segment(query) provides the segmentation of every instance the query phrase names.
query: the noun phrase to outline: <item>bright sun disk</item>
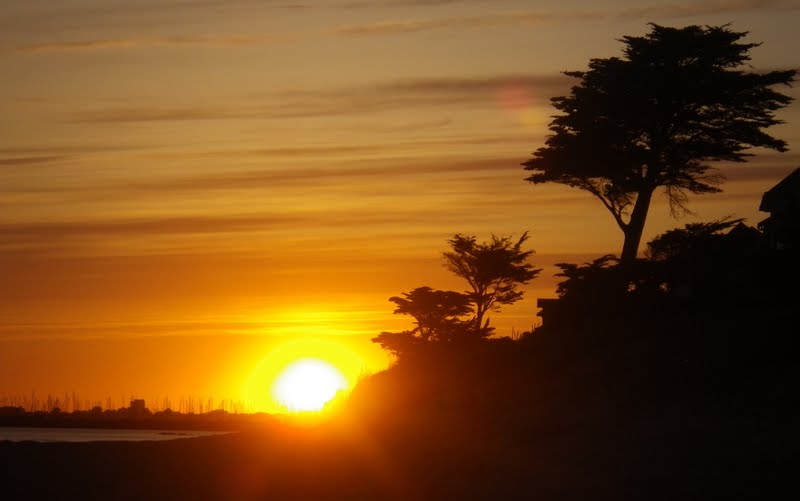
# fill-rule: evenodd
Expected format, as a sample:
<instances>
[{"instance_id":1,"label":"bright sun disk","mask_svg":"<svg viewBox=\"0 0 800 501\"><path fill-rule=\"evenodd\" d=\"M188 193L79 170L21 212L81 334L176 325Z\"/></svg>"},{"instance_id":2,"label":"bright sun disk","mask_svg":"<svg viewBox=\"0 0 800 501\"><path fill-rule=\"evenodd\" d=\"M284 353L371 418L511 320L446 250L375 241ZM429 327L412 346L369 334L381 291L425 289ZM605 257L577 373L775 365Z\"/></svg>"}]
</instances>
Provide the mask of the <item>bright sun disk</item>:
<instances>
[{"instance_id":1,"label":"bright sun disk","mask_svg":"<svg viewBox=\"0 0 800 501\"><path fill-rule=\"evenodd\" d=\"M318 359L304 359L291 364L278 376L273 385L272 391L275 399L292 412L302 412L319 411L341 391L347 389L347 382L342 373L330 364Z\"/></svg>"}]
</instances>

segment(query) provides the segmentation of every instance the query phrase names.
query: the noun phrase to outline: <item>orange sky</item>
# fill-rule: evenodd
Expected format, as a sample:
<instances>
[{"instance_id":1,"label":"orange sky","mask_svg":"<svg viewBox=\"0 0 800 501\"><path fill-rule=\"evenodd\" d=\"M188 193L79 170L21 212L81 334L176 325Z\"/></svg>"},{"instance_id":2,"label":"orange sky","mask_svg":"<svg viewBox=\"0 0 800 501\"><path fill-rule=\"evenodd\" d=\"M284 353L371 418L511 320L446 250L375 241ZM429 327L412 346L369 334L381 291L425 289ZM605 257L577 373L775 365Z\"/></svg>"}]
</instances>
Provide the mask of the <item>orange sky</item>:
<instances>
[{"instance_id":1,"label":"orange sky","mask_svg":"<svg viewBox=\"0 0 800 501\"><path fill-rule=\"evenodd\" d=\"M261 361L283 342L308 337L330 339L352 351L366 373L385 367L389 359L368 339L381 331L407 328L407 321L393 316L389 297L422 285L454 290L464 287L442 268L440 257L450 234L530 234L536 265L545 269L524 300L492 318L501 336L533 326L536 298L554 296L553 262L581 262L619 249L622 237L609 214L590 195L560 186L530 186L520 165L543 141L551 112L547 98L568 92L570 80L558 72L584 68L589 58L619 55L618 37L645 33L649 20L667 25L732 23L733 29L751 32L748 40L764 43L752 52L754 69L797 68L799 6L793 1L733 0L707 3L610 1L346 0L319 1L219 0L111 0L39 1L5 0L0 7L0 267L0 396L76 392L85 399L120 404L132 394L152 399L188 395L241 399L243 387ZM672 222L662 199L656 200L643 241L674 226L732 215L754 225L766 215L757 211L760 195L799 165L800 110L795 103L779 115L788 123L770 131L789 143L790 153L760 153L746 166L721 166L728 178L722 194L692 199L693 218Z\"/></svg>"}]
</instances>

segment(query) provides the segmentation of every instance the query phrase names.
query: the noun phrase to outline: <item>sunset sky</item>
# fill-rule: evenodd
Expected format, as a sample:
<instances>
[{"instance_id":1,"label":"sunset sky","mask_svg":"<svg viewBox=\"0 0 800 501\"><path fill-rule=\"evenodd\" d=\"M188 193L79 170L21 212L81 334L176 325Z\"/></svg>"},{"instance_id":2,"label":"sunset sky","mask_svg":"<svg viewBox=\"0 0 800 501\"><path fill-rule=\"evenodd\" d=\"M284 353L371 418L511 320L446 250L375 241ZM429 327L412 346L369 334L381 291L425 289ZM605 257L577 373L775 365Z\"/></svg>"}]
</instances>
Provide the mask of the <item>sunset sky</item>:
<instances>
[{"instance_id":1,"label":"sunset sky","mask_svg":"<svg viewBox=\"0 0 800 501\"><path fill-rule=\"evenodd\" d=\"M333 345L349 379L384 368L390 359L368 340L382 331L408 328L409 320L393 315L389 297L419 286L461 290L465 287L442 267L441 255L451 234L518 236L529 230L535 265L545 269L521 302L492 317L499 336L530 329L536 320L536 297L555 297L554 262L582 262L621 249L622 236L609 214L588 194L561 186L529 185L521 165L544 140L552 111L548 98L567 93L572 80L559 72L584 69L590 58L620 55L620 36L646 34L648 21L670 26L727 24L763 45L752 51L754 70L799 68L800 2L775 0L664 1L562 0L2 0L0 10L0 396L74 392L91 401L123 403L131 394L152 400L190 396L248 400L270 355L290 341L324 351ZM758 211L760 195L800 165L800 105L794 103L778 115L787 122L768 131L789 143L788 153L758 151L749 164L720 167L728 179L721 194L690 199L695 215L681 221L670 220L664 199L656 200L642 241L675 226L733 215L754 226L767 215ZM778 90L800 98L795 87Z\"/></svg>"}]
</instances>

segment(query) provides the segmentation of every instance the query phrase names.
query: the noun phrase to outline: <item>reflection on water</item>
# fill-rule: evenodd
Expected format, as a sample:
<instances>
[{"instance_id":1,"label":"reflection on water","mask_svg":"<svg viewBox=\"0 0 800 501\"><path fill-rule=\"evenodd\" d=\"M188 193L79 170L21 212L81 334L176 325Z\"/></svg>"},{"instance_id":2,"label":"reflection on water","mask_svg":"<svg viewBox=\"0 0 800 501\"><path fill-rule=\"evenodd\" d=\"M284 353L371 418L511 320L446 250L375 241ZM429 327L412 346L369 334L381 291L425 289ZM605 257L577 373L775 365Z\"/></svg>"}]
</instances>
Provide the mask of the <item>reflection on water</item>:
<instances>
[{"instance_id":1,"label":"reflection on water","mask_svg":"<svg viewBox=\"0 0 800 501\"><path fill-rule=\"evenodd\" d=\"M229 432L180 430L154 430L79 428L43 428L21 427L0 427L0 441L71 442L118 441L160 441L231 433Z\"/></svg>"}]
</instances>

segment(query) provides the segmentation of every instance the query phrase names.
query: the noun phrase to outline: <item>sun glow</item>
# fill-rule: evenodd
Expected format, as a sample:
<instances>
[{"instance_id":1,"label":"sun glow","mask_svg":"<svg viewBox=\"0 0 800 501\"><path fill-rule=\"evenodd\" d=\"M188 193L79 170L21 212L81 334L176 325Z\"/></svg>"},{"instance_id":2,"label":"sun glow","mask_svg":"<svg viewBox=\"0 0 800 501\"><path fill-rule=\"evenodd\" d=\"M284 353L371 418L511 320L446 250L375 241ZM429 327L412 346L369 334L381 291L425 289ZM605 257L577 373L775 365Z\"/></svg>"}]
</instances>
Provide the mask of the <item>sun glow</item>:
<instances>
[{"instance_id":1,"label":"sun glow","mask_svg":"<svg viewBox=\"0 0 800 501\"><path fill-rule=\"evenodd\" d=\"M242 389L242 397L249 411L273 413L300 412L313 412L324 410L327 403L339 395L348 393L366 372L365 361L351 350L345 339L297 338L282 343L270 349L252 369Z\"/></svg>"},{"instance_id":2,"label":"sun glow","mask_svg":"<svg viewBox=\"0 0 800 501\"><path fill-rule=\"evenodd\" d=\"M293 412L319 411L339 393L347 388L347 383L343 375L331 365L321 360L315 359L305 359L294 363L281 373L274 383L272 391L275 400L285 406L288 411Z\"/></svg>"}]
</instances>

